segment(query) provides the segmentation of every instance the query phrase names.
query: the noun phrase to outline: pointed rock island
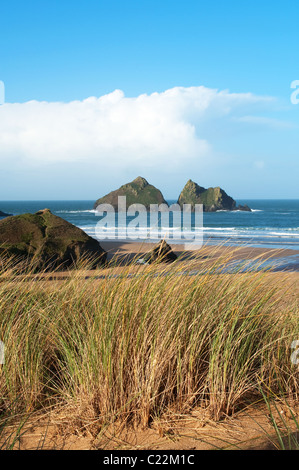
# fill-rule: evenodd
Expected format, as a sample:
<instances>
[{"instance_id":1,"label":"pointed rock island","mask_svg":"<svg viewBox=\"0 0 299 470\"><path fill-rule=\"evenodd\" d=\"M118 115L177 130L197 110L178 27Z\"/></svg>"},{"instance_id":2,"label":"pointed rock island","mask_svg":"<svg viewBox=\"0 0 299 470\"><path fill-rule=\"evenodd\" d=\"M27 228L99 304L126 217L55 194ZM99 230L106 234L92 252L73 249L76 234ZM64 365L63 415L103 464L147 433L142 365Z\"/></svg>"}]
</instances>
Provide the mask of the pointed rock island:
<instances>
[{"instance_id":1,"label":"pointed rock island","mask_svg":"<svg viewBox=\"0 0 299 470\"><path fill-rule=\"evenodd\" d=\"M37 269L47 269L68 268L75 267L76 263L80 258L85 257L89 259L92 269L105 263L107 253L103 250L98 241L90 237L82 230L63 219L51 213L50 209L45 209L39 211L34 214L28 213L6 218L0 221L0 256L5 256L16 255L19 260L33 260Z\"/></svg>"},{"instance_id":2,"label":"pointed rock island","mask_svg":"<svg viewBox=\"0 0 299 470\"><path fill-rule=\"evenodd\" d=\"M94 205L94 210L101 204L109 204L113 206L116 211L118 210L118 196L126 196L126 210L130 205L137 204L141 204L145 206L147 210L150 210L150 204L164 204L168 205L161 192L161 191L154 186L148 183L148 181L144 178L139 176L131 182L126 184L122 186L117 190L113 191L97 200Z\"/></svg>"},{"instance_id":3,"label":"pointed rock island","mask_svg":"<svg viewBox=\"0 0 299 470\"><path fill-rule=\"evenodd\" d=\"M224 210L233 211L237 210L246 211L252 211L247 205L242 206L242 205L237 206L235 201L232 197L228 196L226 192L219 187L211 187L207 189L198 185L190 179L186 184L181 193L178 200L178 204L183 208L183 204L191 204L191 210L194 211L195 204L203 204L203 208L204 212L214 212L218 210Z\"/></svg>"}]
</instances>

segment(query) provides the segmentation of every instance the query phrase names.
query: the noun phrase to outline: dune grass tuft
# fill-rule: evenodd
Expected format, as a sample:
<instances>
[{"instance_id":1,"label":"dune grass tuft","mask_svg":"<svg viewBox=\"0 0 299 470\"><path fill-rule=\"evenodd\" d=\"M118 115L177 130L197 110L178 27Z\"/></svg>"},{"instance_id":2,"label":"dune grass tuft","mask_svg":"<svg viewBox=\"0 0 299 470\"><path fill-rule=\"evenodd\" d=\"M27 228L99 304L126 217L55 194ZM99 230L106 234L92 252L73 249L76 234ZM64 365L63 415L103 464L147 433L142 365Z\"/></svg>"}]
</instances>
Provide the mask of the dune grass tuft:
<instances>
[{"instance_id":1,"label":"dune grass tuft","mask_svg":"<svg viewBox=\"0 0 299 470\"><path fill-rule=\"evenodd\" d=\"M28 268L26 274L18 275L9 260L3 261L0 267L0 339L5 345L5 363L0 366L0 412L6 417L12 403L17 404L18 413L30 413L50 406L70 408L70 419L77 420L81 426L96 423L97 432L108 423L118 420L147 426L153 417L165 412L169 407L183 413L198 405L207 407L213 419L218 420L233 413L261 395L264 386L280 394L298 396L298 368L290 360L292 341L299 339L298 302L283 286L269 280L269 271L242 272L237 268L229 274L224 268L231 260L231 254L207 257L203 247L197 259L179 260L171 265L159 265L139 266L134 263L121 268L114 265L85 276L88 265L83 262L79 270L68 272L64 279L58 280L60 273L52 274L52 280L47 280L48 273L33 274Z\"/></svg>"}]
</instances>

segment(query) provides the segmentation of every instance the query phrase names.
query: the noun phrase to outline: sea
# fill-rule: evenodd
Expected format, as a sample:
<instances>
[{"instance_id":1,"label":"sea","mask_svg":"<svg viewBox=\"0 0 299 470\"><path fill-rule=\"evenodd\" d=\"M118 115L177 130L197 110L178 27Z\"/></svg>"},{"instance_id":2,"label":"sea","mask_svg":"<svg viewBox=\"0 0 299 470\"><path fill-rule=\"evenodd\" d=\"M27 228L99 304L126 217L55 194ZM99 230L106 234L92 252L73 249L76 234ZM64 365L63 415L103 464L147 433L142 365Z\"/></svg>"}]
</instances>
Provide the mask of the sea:
<instances>
[{"instance_id":1,"label":"sea","mask_svg":"<svg viewBox=\"0 0 299 470\"><path fill-rule=\"evenodd\" d=\"M245 200L237 200L237 204L248 204L253 212L237 211L220 211L203 214L203 244L220 244L236 246L249 246L254 247L295 250L288 255L288 261L299 270L299 253L295 252L299 249L299 199L283 200L250 199ZM94 201L90 200L74 201L70 200L44 201L0 201L0 210L13 215L25 213L33 213L45 208L50 209L53 213L80 228L94 238L98 238L96 227L99 221L99 217L93 207ZM174 234L171 243L182 243L181 238L176 238ZM118 239L122 239L120 227L117 233ZM168 200L168 204L174 204L175 200ZM146 234L143 241L154 241L154 239L146 240ZM115 227L110 227L111 234ZM118 226L116 217L115 225Z\"/></svg>"},{"instance_id":2,"label":"sea","mask_svg":"<svg viewBox=\"0 0 299 470\"><path fill-rule=\"evenodd\" d=\"M237 211L220 211L203 214L203 238L205 243L212 244L227 243L231 245L248 245L256 247L299 250L299 199L294 200L274 200L248 199L246 200L238 200L236 204L248 204L253 212ZM89 200L73 201L68 200L64 201L0 201L0 210L13 215L36 212L41 209L48 208L55 214L75 225L91 236L96 237L96 226L99 221L97 214L93 207L94 201ZM182 240L174 239L172 243L182 243ZM168 200L168 204L174 204L175 200Z\"/></svg>"}]
</instances>

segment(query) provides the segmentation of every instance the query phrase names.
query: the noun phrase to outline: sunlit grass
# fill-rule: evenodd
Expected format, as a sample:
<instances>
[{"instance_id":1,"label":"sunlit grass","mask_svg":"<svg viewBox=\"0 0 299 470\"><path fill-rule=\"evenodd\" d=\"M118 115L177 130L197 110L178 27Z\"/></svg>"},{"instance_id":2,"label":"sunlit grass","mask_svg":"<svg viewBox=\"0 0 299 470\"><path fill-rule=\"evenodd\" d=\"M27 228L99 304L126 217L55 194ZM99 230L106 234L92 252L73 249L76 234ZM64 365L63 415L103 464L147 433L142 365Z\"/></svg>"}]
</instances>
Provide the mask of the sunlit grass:
<instances>
[{"instance_id":1,"label":"sunlit grass","mask_svg":"<svg viewBox=\"0 0 299 470\"><path fill-rule=\"evenodd\" d=\"M47 274L33 274L27 266L27 273L18 275L11 260L3 261L0 270L0 339L5 343L5 362L0 368L0 409L5 415L13 403L17 403L18 412L25 413L41 410L45 407L70 406L70 420L96 423L97 432L108 423L118 420L147 426L153 417L165 412L169 407L183 413L198 405L205 406L213 419L218 420L232 413L262 394L264 385L277 393L293 396L298 395L298 367L292 364L290 358L292 341L299 339L298 305L295 296L284 299L288 292L281 285L268 282L268 272L237 272L227 274L223 267L231 260L232 252L217 256L206 256L204 247L196 259L176 262L170 265L138 266L133 263L120 269L115 264L86 276L84 269L88 268L86 261L62 281L45 281ZM102 280L93 278L100 275L105 275Z\"/></svg>"}]
</instances>

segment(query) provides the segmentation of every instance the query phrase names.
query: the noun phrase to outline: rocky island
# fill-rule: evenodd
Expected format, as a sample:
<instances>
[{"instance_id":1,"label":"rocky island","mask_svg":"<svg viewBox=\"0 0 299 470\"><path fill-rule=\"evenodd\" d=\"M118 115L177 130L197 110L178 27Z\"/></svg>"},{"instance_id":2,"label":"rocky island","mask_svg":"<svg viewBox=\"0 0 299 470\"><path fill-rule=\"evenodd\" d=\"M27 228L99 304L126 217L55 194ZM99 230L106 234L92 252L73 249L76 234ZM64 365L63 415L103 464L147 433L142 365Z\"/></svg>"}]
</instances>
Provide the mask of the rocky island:
<instances>
[{"instance_id":1,"label":"rocky island","mask_svg":"<svg viewBox=\"0 0 299 470\"><path fill-rule=\"evenodd\" d=\"M220 210L235 211L237 210L251 212L251 209L246 205L237 205L235 200L231 197L220 187L211 187L207 189L200 186L189 178L179 197L177 202L182 208L184 204L190 204L193 211L196 204L203 204L203 210L206 212L214 212ZM104 196L98 199L94 204L94 210L101 204L110 204L117 212L118 208L118 196L126 196L126 210L130 206L136 204L142 204L150 211L150 204L165 204L168 208L168 203L164 198L162 192L154 186L148 183L146 179L140 176L131 182L126 184Z\"/></svg>"},{"instance_id":2,"label":"rocky island","mask_svg":"<svg viewBox=\"0 0 299 470\"><path fill-rule=\"evenodd\" d=\"M85 232L63 219L51 213L50 209L45 209L32 214L28 213L6 218L0 221L0 256L15 255L20 261L25 260L32 260L36 269L47 269L68 268L75 267L77 261L82 257L88 259L92 268L94 268L105 263L107 253L103 250L98 241L88 236Z\"/></svg>"},{"instance_id":3,"label":"rocky island","mask_svg":"<svg viewBox=\"0 0 299 470\"><path fill-rule=\"evenodd\" d=\"M118 196L126 196L126 210L130 205L137 204L141 204L145 206L147 210L150 210L150 204L164 204L168 205L161 192L161 191L154 186L148 183L146 179L139 176L131 182L126 184L122 186L118 189L100 198L96 201L94 205L94 210L101 204L109 204L113 206L116 211L118 210Z\"/></svg>"},{"instance_id":4,"label":"rocky island","mask_svg":"<svg viewBox=\"0 0 299 470\"><path fill-rule=\"evenodd\" d=\"M235 201L232 197L228 196L226 192L219 187L211 187L207 189L198 185L190 179L186 184L181 193L178 199L178 203L182 208L184 204L191 204L191 210L194 210L195 204L203 204L203 210L206 212L214 212L218 210L227 210L232 211L236 210L247 211L252 211L247 205L242 206L242 205L237 206Z\"/></svg>"},{"instance_id":5,"label":"rocky island","mask_svg":"<svg viewBox=\"0 0 299 470\"><path fill-rule=\"evenodd\" d=\"M12 215L13 214L8 214L4 212L3 213L0 209L0 218L8 217Z\"/></svg>"}]
</instances>

